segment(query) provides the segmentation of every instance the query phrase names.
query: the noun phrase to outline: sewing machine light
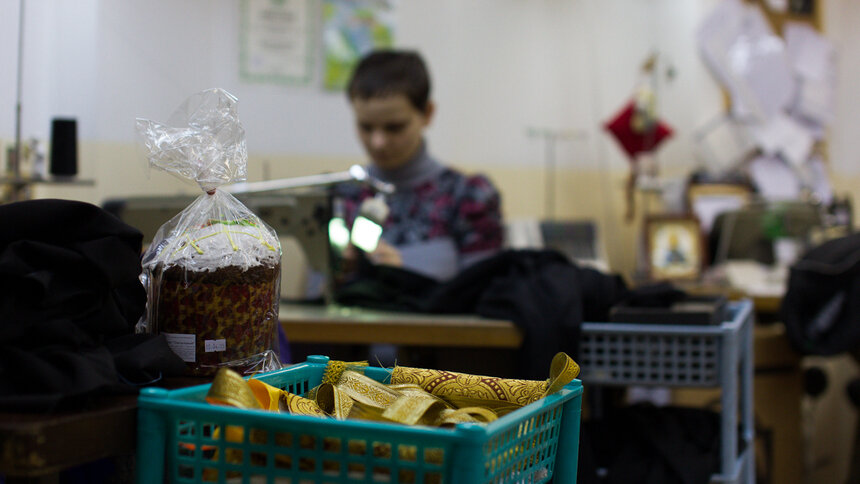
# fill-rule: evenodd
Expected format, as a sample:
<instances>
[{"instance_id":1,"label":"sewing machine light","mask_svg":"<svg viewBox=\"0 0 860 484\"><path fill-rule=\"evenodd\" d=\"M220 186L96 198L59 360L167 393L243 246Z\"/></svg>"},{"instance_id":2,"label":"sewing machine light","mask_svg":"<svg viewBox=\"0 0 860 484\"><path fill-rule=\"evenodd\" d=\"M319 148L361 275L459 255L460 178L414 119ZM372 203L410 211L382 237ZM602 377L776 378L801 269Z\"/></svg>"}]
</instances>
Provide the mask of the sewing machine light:
<instances>
[{"instance_id":1,"label":"sewing machine light","mask_svg":"<svg viewBox=\"0 0 860 484\"><path fill-rule=\"evenodd\" d=\"M339 252L344 252L350 241L350 232L343 218L335 217L329 221L328 229L330 244Z\"/></svg>"},{"instance_id":2,"label":"sewing machine light","mask_svg":"<svg viewBox=\"0 0 860 484\"><path fill-rule=\"evenodd\" d=\"M330 245L338 253L343 253L349 244L350 238L350 232L345 220L344 207L343 200L336 198L332 200L332 216L328 225L328 233Z\"/></svg>"},{"instance_id":3,"label":"sewing machine light","mask_svg":"<svg viewBox=\"0 0 860 484\"><path fill-rule=\"evenodd\" d=\"M351 234L351 238L352 244L368 253L373 252L377 246L383 230L381 225L363 216L358 216L354 222Z\"/></svg>"},{"instance_id":4,"label":"sewing machine light","mask_svg":"<svg viewBox=\"0 0 860 484\"><path fill-rule=\"evenodd\" d=\"M383 225L389 214L389 208L386 202L383 193L378 193L373 197L364 199L359 207L358 214L352 227L351 240L353 244L366 252L373 252L376 248L383 229Z\"/></svg>"}]
</instances>

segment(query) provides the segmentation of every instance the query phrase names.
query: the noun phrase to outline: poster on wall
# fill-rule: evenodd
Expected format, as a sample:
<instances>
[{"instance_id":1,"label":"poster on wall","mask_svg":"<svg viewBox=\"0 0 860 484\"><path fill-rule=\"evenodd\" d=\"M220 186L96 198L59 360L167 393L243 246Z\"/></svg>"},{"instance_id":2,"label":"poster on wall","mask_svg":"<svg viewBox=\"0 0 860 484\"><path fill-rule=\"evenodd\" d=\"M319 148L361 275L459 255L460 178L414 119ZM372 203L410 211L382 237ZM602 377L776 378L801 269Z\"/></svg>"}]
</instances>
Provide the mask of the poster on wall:
<instances>
[{"instance_id":1,"label":"poster on wall","mask_svg":"<svg viewBox=\"0 0 860 484\"><path fill-rule=\"evenodd\" d=\"M242 81L264 83L302 85L310 83L313 61L311 11L310 0L241 0L241 16L240 77Z\"/></svg>"},{"instance_id":2,"label":"poster on wall","mask_svg":"<svg viewBox=\"0 0 860 484\"><path fill-rule=\"evenodd\" d=\"M392 10L388 2L377 0L323 0L323 38L324 66L323 83L325 88L331 90L341 90L345 87L354 66L360 57L375 48L387 48L393 45L394 26Z\"/></svg>"}]
</instances>

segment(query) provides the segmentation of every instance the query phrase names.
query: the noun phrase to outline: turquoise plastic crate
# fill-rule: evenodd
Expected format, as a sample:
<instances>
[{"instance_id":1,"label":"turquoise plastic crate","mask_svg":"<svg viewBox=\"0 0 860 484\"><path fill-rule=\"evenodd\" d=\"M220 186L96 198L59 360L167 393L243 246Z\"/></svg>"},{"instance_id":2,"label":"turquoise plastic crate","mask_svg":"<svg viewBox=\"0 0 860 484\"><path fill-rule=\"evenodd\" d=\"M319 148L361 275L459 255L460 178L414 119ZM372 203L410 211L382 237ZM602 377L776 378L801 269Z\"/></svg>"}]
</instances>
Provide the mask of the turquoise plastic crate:
<instances>
[{"instance_id":1,"label":"turquoise plastic crate","mask_svg":"<svg viewBox=\"0 0 860 484\"><path fill-rule=\"evenodd\" d=\"M355 420L341 421L209 405L204 400L209 384L170 391L158 388L143 389L139 398L138 425L137 477L139 484L158 483L330 484L380 483L401 484L461 484L544 483L554 477L556 483L575 484L578 458L582 386L580 380L574 380L560 391L485 425L460 424L451 429L385 424ZM301 395L320 383L328 358L314 355L305 362L255 377L273 386ZM384 369L371 367L366 369L366 375L384 383L390 374Z\"/></svg>"}]
</instances>

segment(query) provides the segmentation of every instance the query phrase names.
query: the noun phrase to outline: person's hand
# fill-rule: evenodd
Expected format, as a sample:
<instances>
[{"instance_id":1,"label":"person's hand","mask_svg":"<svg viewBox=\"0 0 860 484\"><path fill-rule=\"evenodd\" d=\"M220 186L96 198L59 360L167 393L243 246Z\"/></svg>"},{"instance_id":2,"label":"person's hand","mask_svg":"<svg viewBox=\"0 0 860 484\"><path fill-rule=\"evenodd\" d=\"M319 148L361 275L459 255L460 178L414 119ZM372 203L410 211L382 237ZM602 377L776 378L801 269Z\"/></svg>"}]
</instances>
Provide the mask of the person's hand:
<instances>
[{"instance_id":1,"label":"person's hand","mask_svg":"<svg viewBox=\"0 0 860 484\"><path fill-rule=\"evenodd\" d=\"M399 267L403 264L401 253L393 246L381 239L380 239L375 250L368 254L368 258L375 264L380 265L385 265Z\"/></svg>"}]
</instances>

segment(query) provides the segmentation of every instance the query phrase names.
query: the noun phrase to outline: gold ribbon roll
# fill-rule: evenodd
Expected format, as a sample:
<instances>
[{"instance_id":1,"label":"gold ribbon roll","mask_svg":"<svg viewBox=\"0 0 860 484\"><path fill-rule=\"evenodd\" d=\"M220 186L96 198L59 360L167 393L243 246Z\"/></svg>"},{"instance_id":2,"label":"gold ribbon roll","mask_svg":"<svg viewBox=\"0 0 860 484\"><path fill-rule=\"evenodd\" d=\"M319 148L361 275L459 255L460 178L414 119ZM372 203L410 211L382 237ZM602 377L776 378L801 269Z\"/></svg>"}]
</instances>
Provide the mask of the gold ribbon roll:
<instances>
[{"instance_id":1,"label":"gold ribbon roll","mask_svg":"<svg viewBox=\"0 0 860 484\"><path fill-rule=\"evenodd\" d=\"M321 410L315 401L294 395L255 379L246 380L233 370L222 368L217 373L206 396L206 401L211 404L226 405L244 409L259 409L284 412L301 415L326 416L326 413Z\"/></svg>"},{"instance_id":2,"label":"gold ribbon roll","mask_svg":"<svg viewBox=\"0 0 860 484\"><path fill-rule=\"evenodd\" d=\"M351 418L392 422L410 425L420 424L425 425L432 425L438 418L438 413L448 405L414 385L399 389L387 386L362 374L348 370L343 372L335 388L354 403L348 415ZM325 387L320 387L321 392Z\"/></svg>"},{"instance_id":3,"label":"gold ribbon roll","mask_svg":"<svg viewBox=\"0 0 860 484\"><path fill-rule=\"evenodd\" d=\"M379 415L399 397L400 393L366 376L351 370L346 370L341 376L337 383L337 387L353 400L355 404L353 411L358 407Z\"/></svg>"},{"instance_id":4,"label":"gold ribbon roll","mask_svg":"<svg viewBox=\"0 0 860 484\"><path fill-rule=\"evenodd\" d=\"M445 427L453 426L459 423L488 423L498 419L497 415L491 410L483 407L467 407L459 409L445 409L441 411L433 425Z\"/></svg>"},{"instance_id":5,"label":"gold ribbon roll","mask_svg":"<svg viewBox=\"0 0 860 484\"><path fill-rule=\"evenodd\" d=\"M409 395L402 395L383 411L381 415L383 419L408 425L433 425L439 418L439 413L448 406L436 398L428 394L421 395L417 394L411 394Z\"/></svg>"},{"instance_id":6,"label":"gold ribbon roll","mask_svg":"<svg viewBox=\"0 0 860 484\"><path fill-rule=\"evenodd\" d=\"M244 409L262 409L263 407L259 402L251 388L245 380L236 372L225 367L218 370L215 377L205 398L207 402L211 404L231 406Z\"/></svg>"},{"instance_id":7,"label":"gold ribbon roll","mask_svg":"<svg viewBox=\"0 0 860 484\"><path fill-rule=\"evenodd\" d=\"M548 382L546 393L542 396L547 396L557 392L576 378L579 374L580 368L576 362L565 353L561 352L555 355L551 363L549 383Z\"/></svg>"},{"instance_id":8,"label":"gold ribbon roll","mask_svg":"<svg viewBox=\"0 0 860 484\"><path fill-rule=\"evenodd\" d=\"M484 407L492 410L500 416L537 400L558 390L578 376L579 367L567 354L559 353L554 357L551 367L549 381L539 381L497 378L437 370L423 369L395 366L391 380L392 384L416 384L428 392L446 400L458 408L469 407Z\"/></svg>"},{"instance_id":9,"label":"gold ribbon roll","mask_svg":"<svg viewBox=\"0 0 860 484\"><path fill-rule=\"evenodd\" d=\"M396 366L392 371L390 385L386 385L362 374L366 362L330 361L326 368L322 384L310 390L307 398L292 394L256 379L244 380L237 372L224 368L218 371L206 397L207 402L247 409L262 409L294 414L322 417L331 416L338 419L354 418L414 425L450 426L464 422L486 423L559 390L579 375L579 366L565 353L559 353L553 358L548 381L538 381L498 378L443 371Z\"/></svg>"},{"instance_id":10,"label":"gold ribbon roll","mask_svg":"<svg viewBox=\"0 0 860 484\"><path fill-rule=\"evenodd\" d=\"M285 391L281 391L278 402L280 413L288 413L296 415L303 415L319 417L326 417L327 415L317 404L315 401L292 394Z\"/></svg>"},{"instance_id":11,"label":"gold ribbon roll","mask_svg":"<svg viewBox=\"0 0 860 484\"><path fill-rule=\"evenodd\" d=\"M354 404L353 400L343 391L336 386L330 383L325 383L314 388L312 393L309 393L309 397L315 400L317 404L324 412L333 417L340 420L344 420L349 416Z\"/></svg>"},{"instance_id":12,"label":"gold ribbon roll","mask_svg":"<svg viewBox=\"0 0 860 484\"><path fill-rule=\"evenodd\" d=\"M349 370L357 372L363 372L363 369L369 365L366 361L348 362L337 360L330 360L327 364L322 379L322 384L328 383L335 384L338 382L345 371Z\"/></svg>"}]
</instances>

